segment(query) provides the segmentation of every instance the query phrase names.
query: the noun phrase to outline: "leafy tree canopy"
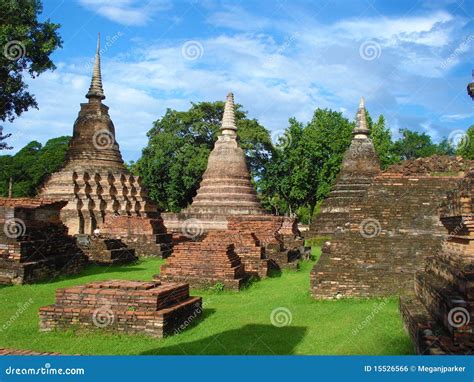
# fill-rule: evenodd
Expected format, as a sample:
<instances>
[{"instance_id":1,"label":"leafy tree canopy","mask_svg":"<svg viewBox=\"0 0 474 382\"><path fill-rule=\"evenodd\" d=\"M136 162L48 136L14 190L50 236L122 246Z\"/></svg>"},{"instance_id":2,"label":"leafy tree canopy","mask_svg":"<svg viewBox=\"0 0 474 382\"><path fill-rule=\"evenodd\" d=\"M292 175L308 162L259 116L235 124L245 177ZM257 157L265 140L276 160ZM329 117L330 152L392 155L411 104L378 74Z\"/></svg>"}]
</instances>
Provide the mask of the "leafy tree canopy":
<instances>
[{"instance_id":1,"label":"leafy tree canopy","mask_svg":"<svg viewBox=\"0 0 474 382\"><path fill-rule=\"evenodd\" d=\"M38 187L47 176L56 171L63 165L70 139L70 137L64 136L49 140L43 147L38 141L32 141L14 155L8 155L0 156L0 196L8 196L9 179L12 178L13 186L13 197L34 196Z\"/></svg>"},{"instance_id":2,"label":"leafy tree canopy","mask_svg":"<svg viewBox=\"0 0 474 382\"><path fill-rule=\"evenodd\" d=\"M461 156L467 159L473 160L474 158L474 125L473 125L468 128L465 136L459 141L458 146L456 152L456 154Z\"/></svg>"},{"instance_id":3,"label":"leafy tree canopy","mask_svg":"<svg viewBox=\"0 0 474 382\"><path fill-rule=\"evenodd\" d=\"M399 156L401 160L415 159L422 157L427 157L435 154L446 155L453 155L454 149L446 139L439 144L433 143L430 136L425 133L420 133L406 129L400 129L401 138L394 143L394 153Z\"/></svg>"},{"instance_id":4,"label":"leafy tree canopy","mask_svg":"<svg viewBox=\"0 0 474 382\"><path fill-rule=\"evenodd\" d=\"M41 22L37 19L42 11L42 3L38 0L0 0L0 47L2 51L0 57L0 121L13 120L31 107L37 108L37 103L33 95L29 93L25 78L26 72L33 78L48 70L54 70L55 66L49 57L54 50L61 46L62 42L57 32L59 25L49 21Z\"/></svg>"}]
</instances>

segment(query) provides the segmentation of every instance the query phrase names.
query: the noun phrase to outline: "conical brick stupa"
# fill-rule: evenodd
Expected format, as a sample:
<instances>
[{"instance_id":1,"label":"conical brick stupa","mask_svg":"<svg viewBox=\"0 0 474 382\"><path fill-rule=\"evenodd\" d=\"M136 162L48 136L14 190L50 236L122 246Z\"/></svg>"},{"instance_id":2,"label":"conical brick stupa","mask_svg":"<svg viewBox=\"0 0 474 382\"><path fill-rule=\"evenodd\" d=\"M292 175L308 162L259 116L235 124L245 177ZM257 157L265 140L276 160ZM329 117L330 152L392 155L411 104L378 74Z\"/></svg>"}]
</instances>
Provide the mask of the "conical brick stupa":
<instances>
[{"instance_id":1,"label":"conical brick stupa","mask_svg":"<svg viewBox=\"0 0 474 382\"><path fill-rule=\"evenodd\" d=\"M86 96L88 102L82 104L73 129L73 136L69 146L64 167L49 177L43 184L39 191L39 196L68 202L61 212L61 219L72 235L80 234L91 235L98 228L101 233L119 237L132 247L137 248L137 253L143 255L153 255L159 248L156 244L161 242L156 235L167 236L155 205L148 197L146 190L142 186L140 178L131 174L125 166L115 136L115 128L108 112L109 108L101 102L105 99L101 75L100 52L100 39L99 37L96 51L91 84ZM127 241L127 237L131 239L133 235L133 240Z\"/></svg>"},{"instance_id":2,"label":"conical brick stupa","mask_svg":"<svg viewBox=\"0 0 474 382\"><path fill-rule=\"evenodd\" d=\"M237 137L237 128L235 120L235 110L233 93L229 93L226 100L220 133L208 160L208 164L196 195L193 200L191 205L178 214L162 214L168 229L180 231L184 221L197 218L204 229L227 229L227 216L238 215L259 215L264 213L261 207L255 190L252 184L250 174L246 162L245 153L239 145Z\"/></svg>"}]
</instances>

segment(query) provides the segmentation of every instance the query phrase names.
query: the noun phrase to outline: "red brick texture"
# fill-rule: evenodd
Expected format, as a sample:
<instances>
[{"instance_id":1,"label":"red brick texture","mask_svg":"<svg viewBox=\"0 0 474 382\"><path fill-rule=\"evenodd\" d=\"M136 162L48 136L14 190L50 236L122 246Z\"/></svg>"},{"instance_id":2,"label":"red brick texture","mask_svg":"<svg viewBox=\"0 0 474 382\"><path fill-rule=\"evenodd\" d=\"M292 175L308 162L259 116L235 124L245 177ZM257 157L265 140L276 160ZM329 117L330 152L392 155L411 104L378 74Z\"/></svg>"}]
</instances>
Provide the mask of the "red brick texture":
<instances>
[{"instance_id":1,"label":"red brick texture","mask_svg":"<svg viewBox=\"0 0 474 382\"><path fill-rule=\"evenodd\" d=\"M54 202L42 199L23 199L0 199L0 284L15 284L32 283L53 278L61 274L72 274L80 272L86 264L88 259L77 245L75 239L68 235L67 227L60 222L60 210L66 204L62 202Z\"/></svg>"},{"instance_id":2,"label":"red brick texture","mask_svg":"<svg viewBox=\"0 0 474 382\"><path fill-rule=\"evenodd\" d=\"M184 283L163 283L156 281L150 282L115 280L100 282L93 282L85 285L56 290L56 304L40 308L40 331L50 331L56 329L67 329L74 325L81 328L98 329L119 332L142 334L159 337L175 333L187 322L199 316L202 312L202 298L189 296L189 285Z\"/></svg>"}]
</instances>

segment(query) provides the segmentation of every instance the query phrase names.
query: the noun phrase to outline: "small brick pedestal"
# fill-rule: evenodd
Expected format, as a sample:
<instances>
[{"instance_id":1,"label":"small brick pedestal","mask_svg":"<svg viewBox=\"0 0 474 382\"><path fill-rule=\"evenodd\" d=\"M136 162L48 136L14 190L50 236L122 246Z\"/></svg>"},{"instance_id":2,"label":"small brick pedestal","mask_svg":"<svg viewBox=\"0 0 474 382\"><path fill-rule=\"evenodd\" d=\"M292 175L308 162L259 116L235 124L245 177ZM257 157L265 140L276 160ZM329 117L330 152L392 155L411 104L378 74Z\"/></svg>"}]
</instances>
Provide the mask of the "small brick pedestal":
<instances>
[{"instance_id":1,"label":"small brick pedestal","mask_svg":"<svg viewBox=\"0 0 474 382\"><path fill-rule=\"evenodd\" d=\"M174 246L173 253L166 261L166 264L162 265L159 278L164 281L180 281L189 283L193 287L200 288L213 286L218 283L222 283L226 288L238 290L243 286L246 276L243 265L239 256L237 255L233 244L220 243L194 242L183 242Z\"/></svg>"},{"instance_id":2,"label":"small brick pedestal","mask_svg":"<svg viewBox=\"0 0 474 382\"><path fill-rule=\"evenodd\" d=\"M93 282L85 285L56 290L56 304L40 308L40 331L50 331L56 329L68 329L75 326L82 328L93 328L132 334L145 334L156 337L162 337L173 333L197 318L202 312L202 298L189 296L189 285L185 283L171 283L112 280L101 282Z\"/></svg>"}]
</instances>

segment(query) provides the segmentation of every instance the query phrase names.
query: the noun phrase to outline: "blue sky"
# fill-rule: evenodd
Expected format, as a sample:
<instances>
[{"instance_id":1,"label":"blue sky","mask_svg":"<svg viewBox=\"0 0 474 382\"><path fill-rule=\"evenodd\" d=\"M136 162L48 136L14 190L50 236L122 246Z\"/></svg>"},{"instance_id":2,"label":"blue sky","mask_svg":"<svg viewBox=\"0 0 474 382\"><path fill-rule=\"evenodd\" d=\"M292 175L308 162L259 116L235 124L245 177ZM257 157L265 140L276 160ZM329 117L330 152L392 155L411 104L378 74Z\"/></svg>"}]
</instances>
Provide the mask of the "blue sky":
<instances>
[{"instance_id":1,"label":"blue sky","mask_svg":"<svg viewBox=\"0 0 474 382\"><path fill-rule=\"evenodd\" d=\"M232 1L195 0L174 2L165 0L138 1L130 0L43 0L44 11L41 17L61 24L60 33L64 41L63 47L52 55L58 69L30 81L29 85L39 104L39 110L32 109L10 124L4 123L5 131L14 133L9 142L17 149L34 139L44 143L50 138L72 134L72 127L89 85L97 33L102 35L102 71L105 94L124 159L136 161L147 141L146 133L167 108L188 109L190 102L224 100L228 91L234 91L236 103L241 103L251 118L256 118L276 136L287 126L290 116L306 122L318 106L341 111L349 118L354 118L360 97L365 96L367 107L373 117L384 114L395 138L400 127L428 133L437 141L444 137L458 137L460 132L474 123L474 104L465 92L474 66L474 1L372 1Z\"/></svg>"}]
</instances>

